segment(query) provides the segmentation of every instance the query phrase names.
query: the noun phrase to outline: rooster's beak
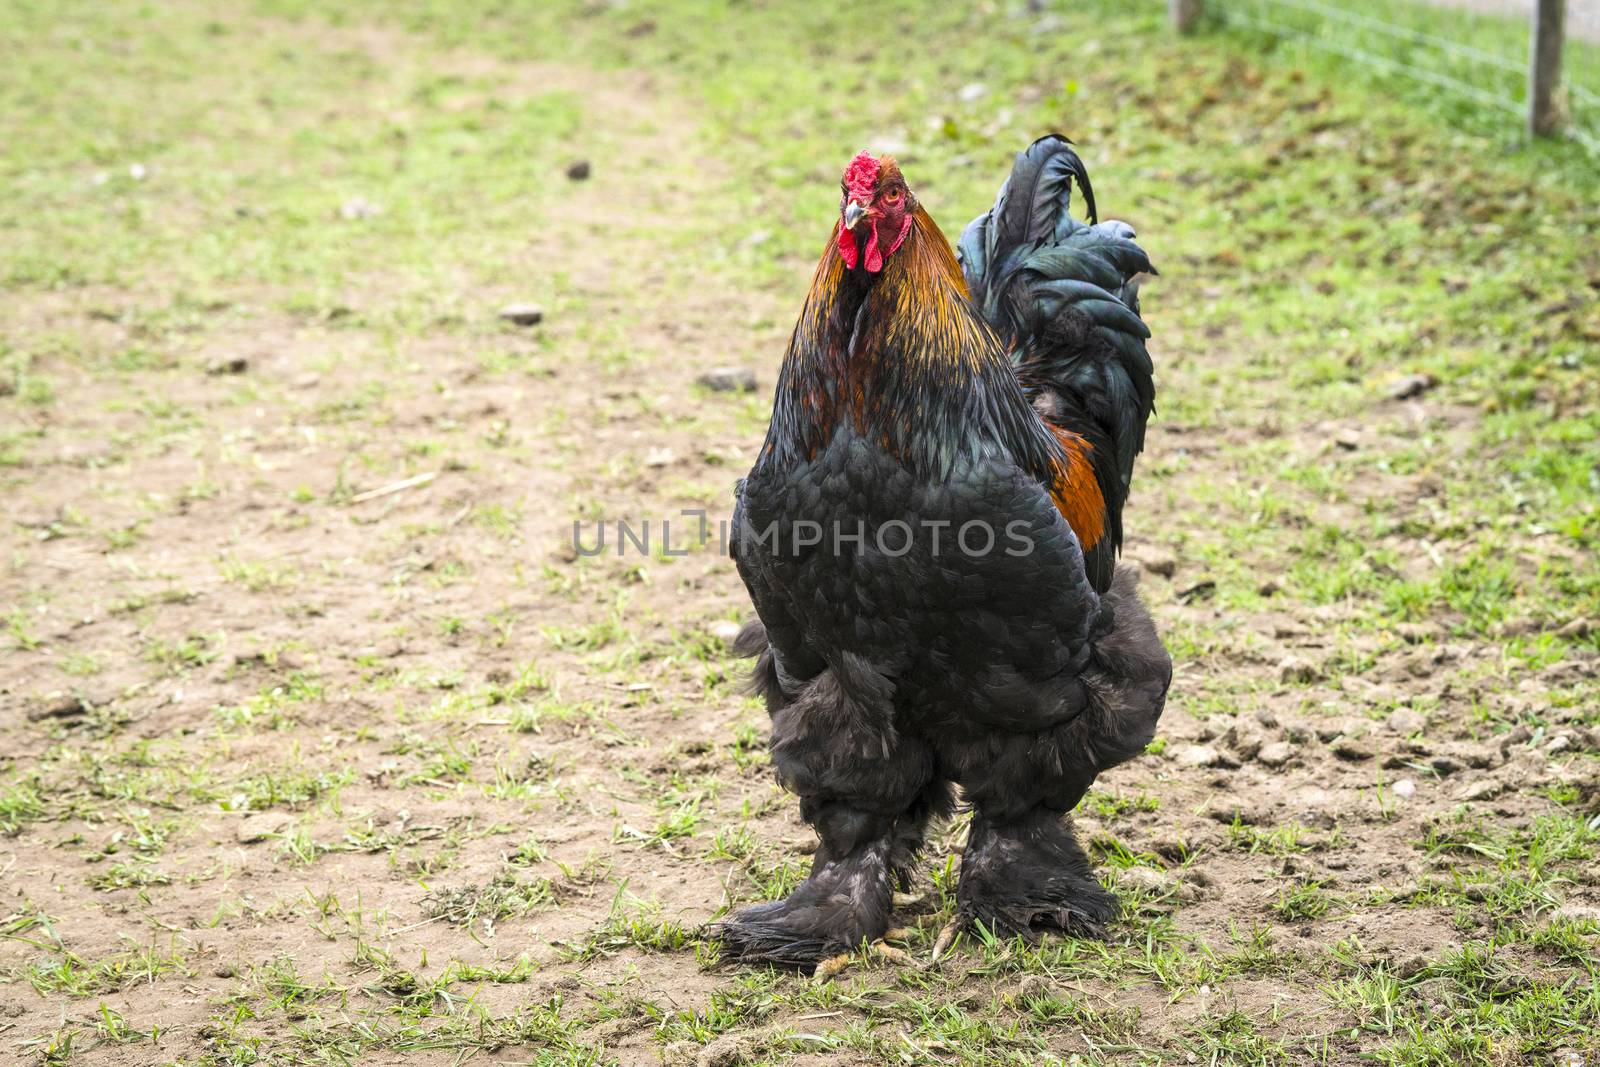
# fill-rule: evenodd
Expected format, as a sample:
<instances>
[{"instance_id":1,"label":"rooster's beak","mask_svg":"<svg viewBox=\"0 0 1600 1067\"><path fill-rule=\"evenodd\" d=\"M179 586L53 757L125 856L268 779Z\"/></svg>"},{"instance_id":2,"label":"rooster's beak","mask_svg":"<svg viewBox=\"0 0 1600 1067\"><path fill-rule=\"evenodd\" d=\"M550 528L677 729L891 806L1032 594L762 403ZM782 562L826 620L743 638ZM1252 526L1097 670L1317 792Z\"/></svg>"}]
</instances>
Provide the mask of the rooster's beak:
<instances>
[{"instance_id":1,"label":"rooster's beak","mask_svg":"<svg viewBox=\"0 0 1600 1067\"><path fill-rule=\"evenodd\" d=\"M847 230L853 229L866 213L866 209L857 201L851 200L843 211L843 228Z\"/></svg>"}]
</instances>

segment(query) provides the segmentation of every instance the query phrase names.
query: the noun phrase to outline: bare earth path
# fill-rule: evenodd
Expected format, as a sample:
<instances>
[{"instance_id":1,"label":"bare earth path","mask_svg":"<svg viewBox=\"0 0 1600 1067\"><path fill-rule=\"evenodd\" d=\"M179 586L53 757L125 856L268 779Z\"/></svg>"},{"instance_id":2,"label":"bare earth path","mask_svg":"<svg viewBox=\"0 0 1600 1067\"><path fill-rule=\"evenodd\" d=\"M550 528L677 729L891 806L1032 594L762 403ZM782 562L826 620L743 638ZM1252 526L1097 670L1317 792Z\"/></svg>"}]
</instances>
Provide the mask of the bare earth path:
<instances>
[{"instance_id":1,"label":"bare earth path","mask_svg":"<svg viewBox=\"0 0 1600 1067\"><path fill-rule=\"evenodd\" d=\"M1062 1062L1073 1054L1174 1062L1223 1040L1280 1042L1298 1057L1351 1064L1370 1042L1371 975L1417 976L1495 926L1518 892L1548 895L1540 926L1588 945L1600 910L1600 866L1547 818L1553 797L1590 797L1589 763L1555 757L1595 746L1578 707L1538 736L1483 729L1482 703L1515 699L1492 645L1425 623L1380 636L1355 628L1356 606L1275 602L1263 568L1250 608L1217 600L1216 549L1196 550L1187 518L1223 498L1279 508L1239 450L1266 436L1303 461L1422 429L1461 450L1475 412L1400 399L1343 422L1286 425L1269 398L1244 393L1215 424L1196 413L1251 352L1169 328L1157 352L1164 393L1198 399L1155 423L1129 551L1178 662L1177 690L1218 693L1216 715L1175 704L1155 752L1108 777L1078 817L1129 907L1114 945L967 946L939 973L864 963L833 986L713 967L694 931L724 906L778 894L804 873L808 834L765 766L765 724L720 636L748 603L715 539L680 556L662 550L661 520L683 546L697 508L718 519L755 447L810 250L785 250L778 284L735 288L749 250L716 241L730 176L715 171L695 102L647 74L525 63L428 45L402 31L260 23L262 37L381 68L380 89L345 100L351 115L400 128L430 107L514 111L552 94L581 102L577 132L540 148L544 176L515 232L480 235L498 265L485 282L438 273L418 316L411 275L377 261L298 311L271 285L220 285L185 305L171 279L7 295L9 344L39 352L54 395L47 407L0 399L18 435L8 459L0 598L11 630L0 676L1 1061L100 1064L409 1063ZM1304 490L1318 521L1360 523L1371 500L1424 513L1437 491L1428 474L1373 471L1360 497ZM909 950L925 958L960 851L960 822L935 844ZM573 520L652 523L652 552L585 558L571 550ZM1519 677L1532 695L1594 676L1596 655L1582 651ZM1564 975L1530 945L1511 944L1496 963L1506 984ZM730 363L756 371L758 392L712 393L694 383L701 370ZM1201 279L1178 270L1146 290L1151 312L1200 297ZM1563 861L1560 881L1509 882L1492 864L1510 849L1517 870ZM539 327L499 323L494 309L519 298L545 304ZM1487 866L1463 881L1449 867L1472 849ZM588 181L562 175L575 152L596 161ZM1416 538L1400 565L1426 569L1430 547ZM163 353L152 367L127 362L143 346Z\"/></svg>"},{"instance_id":2,"label":"bare earth path","mask_svg":"<svg viewBox=\"0 0 1600 1067\"><path fill-rule=\"evenodd\" d=\"M721 683L723 667L705 662L709 620L737 611L727 566L711 551L680 560L577 561L571 549L573 517L677 522L680 545L697 524L681 508L724 509L733 464L752 444L717 411L757 402L697 398L683 353L732 354L714 293L690 291L667 262L650 266L656 243L695 223L687 126L648 82L457 55L450 60L509 94L562 89L590 102L592 150L637 152L648 170L606 170L561 191L560 232L526 247L527 290L543 293L559 270L563 295L538 333L497 325L489 293L475 299L476 336L420 334L390 343L372 330L285 319L240 297L228 327L204 333L140 400L182 410L181 427L150 433L145 412L112 416L126 379L63 381L64 410L47 421L13 505L4 601L24 606L28 646L8 654L4 752L13 765L46 767L36 792L53 821L7 849L8 889L17 915L43 914L129 1023L162 1029L161 1052L105 1047L90 1062L158 1062L206 1047L218 1005L265 969L349 988L359 1013L392 968L549 965L537 995L521 985L486 988L478 1001L498 1015L560 993L640 980L607 959L560 969L564 940L587 945L612 910L618 887L692 926L720 901L722 864L686 865L669 840L641 843L679 807L695 815L775 800L761 773L728 784L696 781L753 717L742 700L704 700L702 682ZM136 295L95 293L15 300L29 331L97 330L114 347L135 336ZM614 359L631 370L600 388L579 354L582 320L629 315ZM72 1020L69 1000L28 992L6 1034L29 1040ZM320 42L402 60L408 41L365 30ZM550 907L539 917L495 926L495 900L535 894ZM622 202L652 207L652 231L607 229ZM360 502L357 494L415 474L434 476L420 487ZM113 551L87 528L138 531L137 542ZM32 958L46 941L6 942L7 967ZM201 371L238 355L250 361L244 378ZM67 659L100 665L91 678L75 678ZM382 292L351 294L369 309Z\"/></svg>"}]
</instances>

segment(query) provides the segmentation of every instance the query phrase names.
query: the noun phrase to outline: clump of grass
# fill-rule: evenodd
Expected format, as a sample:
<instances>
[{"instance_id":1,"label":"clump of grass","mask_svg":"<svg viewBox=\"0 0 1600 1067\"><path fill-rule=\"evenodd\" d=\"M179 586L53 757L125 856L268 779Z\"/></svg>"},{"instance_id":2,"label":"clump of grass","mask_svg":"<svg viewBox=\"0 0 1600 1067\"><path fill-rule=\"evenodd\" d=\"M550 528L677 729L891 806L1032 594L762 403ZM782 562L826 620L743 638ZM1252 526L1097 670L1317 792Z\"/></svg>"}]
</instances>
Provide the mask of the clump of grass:
<instances>
[{"instance_id":1,"label":"clump of grass","mask_svg":"<svg viewBox=\"0 0 1600 1067\"><path fill-rule=\"evenodd\" d=\"M162 948L152 945L127 948L98 959L87 959L69 951L61 950L29 963L22 968L22 976L40 996L56 996L83 997L114 992L134 982L153 982L169 974L186 976L194 973L175 946Z\"/></svg>"},{"instance_id":2,"label":"clump of grass","mask_svg":"<svg viewBox=\"0 0 1600 1067\"><path fill-rule=\"evenodd\" d=\"M25 823L42 818L45 810L38 782L33 781L7 783L0 786L0 832L13 835L19 832Z\"/></svg>"},{"instance_id":3,"label":"clump of grass","mask_svg":"<svg viewBox=\"0 0 1600 1067\"><path fill-rule=\"evenodd\" d=\"M1325 891L1323 882L1312 880L1283 889L1279 894L1274 904L1274 911L1284 921L1295 922L1319 919L1327 915L1333 906L1333 898Z\"/></svg>"}]
</instances>

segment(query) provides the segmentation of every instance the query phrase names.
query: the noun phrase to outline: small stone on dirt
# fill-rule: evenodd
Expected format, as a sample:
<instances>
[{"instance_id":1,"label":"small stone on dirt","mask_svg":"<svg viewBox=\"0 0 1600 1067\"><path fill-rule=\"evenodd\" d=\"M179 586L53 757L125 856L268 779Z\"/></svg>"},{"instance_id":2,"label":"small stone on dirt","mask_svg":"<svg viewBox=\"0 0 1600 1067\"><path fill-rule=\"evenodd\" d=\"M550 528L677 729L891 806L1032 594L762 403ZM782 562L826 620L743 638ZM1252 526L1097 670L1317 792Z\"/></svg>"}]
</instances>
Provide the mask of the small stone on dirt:
<instances>
[{"instance_id":1,"label":"small stone on dirt","mask_svg":"<svg viewBox=\"0 0 1600 1067\"><path fill-rule=\"evenodd\" d=\"M1541 621L1530 616L1519 616L1504 621L1492 628L1491 632L1501 636L1512 637L1522 637L1541 632L1543 628Z\"/></svg>"},{"instance_id":2,"label":"small stone on dirt","mask_svg":"<svg viewBox=\"0 0 1600 1067\"><path fill-rule=\"evenodd\" d=\"M1193 850L1186 839L1179 833L1174 832L1157 837L1150 842L1150 849L1163 858L1176 862L1182 862Z\"/></svg>"},{"instance_id":3,"label":"small stone on dirt","mask_svg":"<svg viewBox=\"0 0 1600 1067\"><path fill-rule=\"evenodd\" d=\"M1403 798L1409 798L1415 795L1417 787L1414 781L1408 778L1402 778L1393 783L1391 790L1397 796Z\"/></svg>"},{"instance_id":4,"label":"small stone on dirt","mask_svg":"<svg viewBox=\"0 0 1600 1067\"><path fill-rule=\"evenodd\" d=\"M1408 707L1400 707L1390 713L1385 724L1393 731L1403 736L1408 736L1421 733L1426 727L1427 723L1426 717L1420 713Z\"/></svg>"},{"instance_id":5,"label":"small stone on dirt","mask_svg":"<svg viewBox=\"0 0 1600 1067\"><path fill-rule=\"evenodd\" d=\"M1412 978L1419 974L1428 967L1429 963L1427 957L1420 953L1414 952L1396 961L1396 972L1403 978Z\"/></svg>"},{"instance_id":6,"label":"small stone on dirt","mask_svg":"<svg viewBox=\"0 0 1600 1067\"><path fill-rule=\"evenodd\" d=\"M1469 802L1491 799L1501 794L1505 790L1505 786L1500 782L1490 779L1483 779L1469 784L1457 794L1460 800Z\"/></svg>"},{"instance_id":7,"label":"small stone on dirt","mask_svg":"<svg viewBox=\"0 0 1600 1067\"><path fill-rule=\"evenodd\" d=\"M971 103L983 98L988 92L987 86L982 83L973 82L963 86L958 93L958 97L962 102Z\"/></svg>"},{"instance_id":8,"label":"small stone on dirt","mask_svg":"<svg viewBox=\"0 0 1600 1067\"><path fill-rule=\"evenodd\" d=\"M1164 548L1152 546L1140 549L1133 557L1143 570L1154 575L1171 578L1175 573L1179 564L1175 554Z\"/></svg>"},{"instance_id":9,"label":"small stone on dirt","mask_svg":"<svg viewBox=\"0 0 1600 1067\"><path fill-rule=\"evenodd\" d=\"M706 1045L701 1051L695 1062L697 1067L736 1067L745 1062L748 1057L757 1051L758 1043L750 1034L734 1032L721 1035Z\"/></svg>"},{"instance_id":10,"label":"small stone on dirt","mask_svg":"<svg viewBox=\"0 0 1600 1067\"><path fill-rule=\"evenodd\" d=\"M1367 760L1372 758L1374 752L1370 746L1351 738L1341 738L1332 747L1332 752L1337 758L1351 762L1358 762Z\"/></svg>"},{"instance_id":11,"label":"small stone on dirt","mask_svg":"<svg viewBox=\"0 0 1600 1067\"><path fill-rule=\"evenodd\" d=\"M1208 767L1227 766L1229 762L1221 752L1208 746L1200 745L1186 745L1178 748L1174 753L1174 758L1179 765L1189 767Z\"/></svg>"},{"instance_id":12,"label":"small stone on dirt","mask_svg":"<svg viewBox=\"0 0 1600 1067\"><path fill-rule=\"evenodd\" d=\"M1356 431L1349 429L1339 431L1335 436L1333 441L1339 448L1348 451L1353 451L1359 449L1361 445L1361 438Z\"/></svg>"},{"instance_id":13,"label":"small stone on dirt","mask_svg":"<svg viewBox=\"0 0 1600 1067\"><path fill-rule=\"evenodd\" d=\"M742 628L740 624L731 620L718 620L711 625L710 632L713 637L722 642L729 645L736 639Z\"/></svg>"},{"instance_id":14,"label":"small stone on dirt","mask_svg":"<svg viewBox=\"0 0 1600 1067\"><path fill-rule=\"evenodd\" d=\"M1314 728L1315 735L1319 741L1328 744L1350 732L1348 721L1340 720L1325 720L1317 723Z\"/></svg>"},{"instance_id":15,"label":"small stone on dirt","mask_svg":"<svg viewBox=\"0 0 1600 1067\"><path fill-rule=\"evenodd\" d=\"M591 175L592 170L590 160L578 160L571 163L566 170L566 177L573 181L583 181L588 179Z\"/></svg>"},{"instance_id":16,"label":"small stone on dirt","mask_svg":"<svg viewBox=\"0 0 1600 1067\"><path fill-rule=\"evenodd\" d=\"M78 694L58 694L28 712L27 719L31 722L39 722L51 719L63 719L72 718L89 713L94 703Z\"/></svg>"},{"instance_id":17,"label":"small stone on dirt","mask_svg":"<svg viewBox=\"0 0 1600 1067\"><path fill-rule=\"evenodd\" d=\"M1165 894L1173 888L1174 880L1169 873L1146 866L1134 866L1121 871L1118 877L1119 884L1128 889L1155 895Z\"/></svg>"},{"instance_id":18,"label":"small stone on dirt","mask_svg":"<svg viewBox=\"0 0 1600 1067\"><path fill-rule=\"evenodd\" d=\"M1318 786L1306 785L1295 790L1288 799L1288 806L1293 813L1309 825L1324 829L1330 828L1337 823L1334 812L1337 807L1333 793Z\"/></svg>"},{"instance_id":19,"label":"small stone on dirt","mask_svg":"<svg viewBox=\"0 0 1600 1067\"><path fill-rule=\"evenodd\" d=\"M1400 623L1394 629L1396 634L1409 644L1420 644L1429 640L1435 632L1433 628L1424 624L1416 623Z\"/></svg>"},{"instance_id":20,"label":"small stone on dirt","mask_svg":"<svg viewBox=\"0 0 1600 1067\"><path fill-rule=\"evenodd\" d=\"M1239 730L1235 729L1229 731L1228 742L1233 751L1243 760L1255 759L1264 744L1264 738L1258 733L1252 730Z\"/></svg>"},{"instance_id":21,"label":"small stone on dirt","mask_svg":"<svg viewBox=\"0 0 1600 1067\"><path fill-rule=\"evenodd\" d=\"M1533 737L1533 730L1526 724L1520 724L1499 739L1500 746L1503 751L1515 745L1526 743Z\"/></svg>"},{"instance_id":22,"label":"small stone on dirt","mask_svg":"<svg viewBox=\"0 0 1600 1067\"><path fill-rule=\"evenodd\" d=\"M1207 814L1213 821L1226 825L1236 822L1250 826L1269 824L1275 819L1272 807L1264 803L1234 802L1226 800L1208 809Z\"/></svg>"},{"instance_id":23,"label":"small stone on dirt","mask_svg":"<svg viewBox=\"0 0 1600 1067\"><path fill-rule=\"evenodd\" d=\"M1565 638L1583 638L1589 636L1595 626L1589 619L1581 617L1572 620L1560 627L1556 632L1557 636Z\"/></svg>"},{"instance_id":24,"label":"small stone on dirt","mask_svg":"<svg viewBox=\"0 0 1600 1067\"><path fill-rule=\"evenodd\" d=\"M1289 722L1284 725L1283 729L1284 739L1299 744L1307 743L1314 736L1307 724L1300 722Z\"/></svg>"},{"instance_id":25,"label":"small stone on dirt","mask_svg":"<svg viewBox=\"0 0 1600 1067\"><path fill-rule=\"evenodd\" d=\"M382 208L363 197L358 196L349 199L340 206L338 213L340 218L347 221L365 220L376 216L382 213Z\"/></svg>"},{"instance_id":26,"label":"small stone on dirt","mask_svg":"<svg viewBox=\"0 0 1600 1067\"><path fill-rule=\"evenodd\" d=\"M1315 681L1318 676L1318 671L1313 665L1299 657L1290 655L1283 658L1278 664L1278 673L1280 681L1286 684L1303 684Z\"/></svg>"},{"instance_id":27,"label":"small stone on dirt","mask_svg":"<svg viewBox=\"0 0 1600 1067\"><path fill-rule=\"evenodd\" d=\"M747 369L734 367L724 367L710 370L698 376L697 382L715 392L753 392L759 387L754 372Z\"/></svg>"},{"instance_id":28,"label":"small stone on dirt","mask_svg":"<svg viewBox=\"0 0 1600 1067\"><path fill-rule=\"evenodd\" d=\"M1025 976L1019 984L1016 996L1020 1000L1037 1000L1052 996L1053 988L1049 980L1043 976L1035 974Z\"/></svg>"},{"instance_id":29,"label":"small stone on dirt","mask_svg":"<svg viewBox=\"0 0 1600 1067\"><path fill-rule=\"evenodd\" d=\"M1274 729L1278 727L1279 721L1275 714L1269 709L1264 708L1259 710L1255 713L1255 718L1259 725L1266 729Z\"/></svg>"},{"instance_id":30,"label":"small stone on dirt","mask_svg":"<svg viewBox=\"0 0 1600 1067\"><path fill-rule=\"evenodd\" d=\"M1269 578L1258 585L1257 590L1258 595L1265 597L1271 597L1276 595L1281 591L1281 587L1277 581Z\"/></svg>"},{"instance_id":31,"label":"small stone on dirt","mask_svg":"<svg viewBox=\"0 0 1600 1067\"><path fill-rule=\"evenodd\" d=\"M250 844L262 841L273 835L281 833L288 827L291 821L290 817L282 812L265 812L246 816L235 828L235 839L241 844Z\"/></svg>"},{"instance_id":32,"label":"small stone on dirt","mask_svg":"<svg viewBox=\"0 0 1600 1067\"><path fill-rule=\"evenodd\" d=\"M544 316L543 309L538 305L531 303L514 303L505 306L498 312L498 316L501 320L520 326L530 326L540 324Z\"/></svg>"},{"instance_id":33,"label":"small stone on dirt","mask_svg":"<svg viewBox=\"0 0 1600 1067\"><path fill-rule=\"evenodd\" d=\"M247 357L241 355L219 356L206 364L206 374L216 376L241 374L249 369L249 361Z\"/></svg>"},{"instance_id":34,"label":"small stone on dirt","mask_svg":"<svg viewBox=\"0 0 1600 1067\"><path fill-rule=\"evenodd\" d=\"M677 453L669 448L662 447L660 448L653 448L648 451L644 459L645 467L657 468L669 466L677 461Z\"/></svg>"},{"instance_id":35,"label":"small stone on dirt","mask_svg":"<svg viewBox=\"0 0 1600 1067\"><path fill-rule=\"evenodd\" d=\"M819 846L818 839L810 834L786 839L783 843L785 849L800 854L805 855L814 854Z\"/></svg>"},{"instance_id":36,"label":"small stone on dirt","mask_svg":"<svg viewBox=\"0 0 1600 1067\"><path fill-rule=\"evenodd\" d=\"M1404 400L1413 398L1426 392L1437 384L1437 379L1430 373L1417 373L1403 376L1390 384L1386 391L1388 397L1393 400Z\"/></svg>"},{"instance_id":37,"label":"small stone on dirt","mask_svg":"<svg viewBox=\"0 0 1600 1067\"><path fill-rule=\"evenodd\" d=\"M1264 745L1257 754L1256 759L1265 766L1276 768L1286 765L1294 756L1294 747L1286 742L1280 741Z\"/></svg>"}]
</instances>

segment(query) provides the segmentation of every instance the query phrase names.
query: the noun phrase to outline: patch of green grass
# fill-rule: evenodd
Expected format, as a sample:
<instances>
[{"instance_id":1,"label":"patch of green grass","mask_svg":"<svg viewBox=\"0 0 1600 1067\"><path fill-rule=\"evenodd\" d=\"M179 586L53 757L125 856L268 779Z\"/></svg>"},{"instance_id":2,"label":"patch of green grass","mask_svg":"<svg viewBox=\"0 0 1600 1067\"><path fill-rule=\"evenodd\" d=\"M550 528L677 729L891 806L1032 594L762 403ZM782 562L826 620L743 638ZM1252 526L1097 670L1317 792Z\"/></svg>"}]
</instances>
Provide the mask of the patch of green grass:
<instances>
[{"instance_id":1,"label":"patch of green grass","mask_svg":"<svg viewBox=\"0 0 1600 1067\"><path fill-rule=\"evenodd\" d=\"M1231 846L1246 852L1283 856L1309 851L1314 847L1308 829L1295 821L1269 829L1245 824L1236 818L1228 827L1228 839Z\"/></svg>"},{"instance_id":2,"label":"patch of green grass","mask_svg":"<svg viewBox=\"0 0 1600 1067\"><path fill-rule=\"evenodd\" d=\"M564 946L564 957L573 962L581 962L612 955L629 947L655 952L675 952L697 949L701 943L694 930L679 920L662 918L658 904L630 897L623 885L614 899L611 916L601 928L582 941Z\"/></svg>"},{"instance_id":3,"label":"patch of green grass","mask_svg":"<svg viewBox=\"0 0 1600 1067\"><path fill-rule=\"evenodd\" d=\"M1213 25L1233 33L1253 48L1269 50L1289 62L1320 70L1332 70L1425 105L1449 121L1508 145L1521 137L1529 29L1526 15L1476 12L1396 0L1367 0L1359 5L1284 4L1261 0L1231 0L1212 6ZM1600 135L1600 116L1590 98L1600 93L1600 47L1569 32L1563 82L1587 96L1573 98L1570 118L1581 136L1591 140Z\"/></svg>"},{"instance_id":4,"label":"patch of green grass","mask_svg":"<svg viewBox=\"0 0 1600 1067\"><path fill-rule=\"evenodd\" d=\"M341 789L353 779L354 773L349 767L331 771L314 770L300 765L288 765L283 767L265 770L221 787L223 809L234 811L258 811L280 806L292 808L300 808L313 802L336 799Z\"/></svg>"},{"instance_id":5,"label":"patch of green grass","mask_svg":"<svg viewBox=\"0 0 1600 1067\"><path fill-rule=\"evenodd\" d=\"M1039 1022L1054 1026L1069 1026L1099 1042L1121 1044L1128 1042L1138 1034L1139 1008L1095 1007L1063 990L1046 988L1025 990L1018 998L1018 1004Z\"/></svg>"},{"instance_id":6,"label":"patch of green grass","mask_svg":"<svg viewBox=\"0 0 1600 1067\"><path fill-rule=\"evenodd\" d=\"M185 957L174 947L161 948L153 945L131 947L97 959L87 959L67 951L55 952L26 964L22 969L22 977L39 995L81 997L114 992L136 982L152 982L168 974L186 975L194 973L186 964Z\"/></svg>"},{"instance_id":7,"label":"patch of green grass","mask_svg":"<svg viewBox=\"0 0 1600 1067\"><path fill-rule=\"evenodd\" d=\"M37 782L13 782L0 785L0 832L16 835L25 823L41 818L44 813L44 806Z\"/></svg>"},{"instance_id":8,"label":"patch of green grass","mask_svg":"<svg viewBox=\"0 0 1600 1067\"><path fill-rule=\"evenodd\" d=\"M1319 919L1327 915L1335 904L1332 897L1323 887L1323 882L1309 881L1287 887L1280 892L1273 906L1278 917L1287 922L1293 922Z\"/></svg>"},{"instance_id":9,"label":"patch of green grass","mask_svg":"<svg viewBox=\"0 0 1600 1067\"><path fill-rule=\"evenodd\" d=\"M1358 1015L1360 1029L1373 1037L1369 1053L1376 1062L1397 1067L1442 1067L1459 1064L1491 1065L1506 1054L1532 1058L1547 1056L1562 1048L1580 1048L1600 1018L1600 981L1593 972L1561 980L1529 975L1508 961L1506 951L1493 942L1476 941L1453 948L1409 977L1401 977L1382 966L1358 968L1355 976L1333 982L1328 991L1333 1000Z\"/></svg>"},{"instance_id":10,"label":"patch of green grass","mask_svg":"<svg viewBox=\"0 0 1600 1067\"><path fill-rule=\"evenodd\" d=\"M293 725L303 708L323 698L323 687L317 679L299 671L289 673L282 683L268 686L243 704L219 707L214 711L219 720L227 726L237 728L283 730Z\"/></svg>"},{"instance_id":11,"label":"patch of green grass","mask_svg":"<svg viewBox=\"0 0 1600 1067\"><path fill-rule=\"evenodd\" d=\"M1261 1019L1236 1009L1204 1020L1190 1027L1178 1040L1178 1044L1199 1062L1259 1065L1263 1067L1292 1062L1288 1042L1261 1034L1261 1024L1276 1022L1271 1016Z\"/></svg>"},{"instance_id":12,"label":"patch of green grass","mask_svg":"<svg viewBox=\"0 0 1600 1067\"><path fill-rule=\"evenodd\" d=\"M538 878L529 880L520 879L510 869L502 871L491 881L481 886L472 885L448 889L432 889L423 902L423 913L462 926L478 924L489 930L501 919L526 913L541 907L558 903L563 895L572 890L571 879Z\"/></svg>"},{"instance_id":13,"label":"patch of green grass","mask_svg":"<svg viewBox=\"0 0 1600 1067\"><path fill-rule=\"evenodd\" d=\"M147 642L144 652L145 658L163 667L171 673L179 673L186 669L204 666L215 660L226 642L225 636L220 634L211 635L191 633L180 638L172 639L153 637Z\"/></svg>"},{"instance_id":14,"label":"patch of green grass","mask_svg":"<svg viewBox=\"0 0 1600 1067\"><path fill-rule=\"evenodd\" d=\"M1467 921L1481 908L1503 936L1512 935L1520 924L1559 905L1575 865L1591 859L1600 837L1600 827L1571 812L1559 811L1539 816L1526 828L1504 828L1461 816L1429 828L1421 846L1434 860L1439 873L1425 879L1411 899L1417 903L1453 905L1462 919Z\"/></svg>"},{"instance_id":15,"label":"patch of green grass","mask_svg":"<svg viewBox=\"0 0 1600 1067\"><path fill-rule=\"evenodd\" d=\"M511 85L503 72L440 65L425 71L377 60L344 31L301 36L250 18L208 19L163 7L132 11L112 25L91 4L13 4L0 35L8 53L25 56L1 81L0 168L17 192L0 211L0 224L15 235L3 265L7 286L158 283L195 292L244 281L287 287L286 306L329 318L350 317L336 295L346 278L375 270L417 294L455 267L486 270L515 259L514 236L539 202L563 142L578 130L581 103L570 94ZM75 95L48 108L36 105L61 68L57 50L34 47L55 33L86 72ZM190 91L154 107L134 103L151 79L192 85ZM281 181L276 161L291 158L316 182ZM478 240L452 254L450 237L470 224ZM405 105L406 112L384 110L383 99ZM98 132L91 138L75 136L86 122ZM225 68L211 62L220 50L230 58ZM119 46L131 35L141 43L131 51Z\"/></svg>"},{"instance_id":16,"label":"patch of green grass","mask_svg":"<svg viewBox=\"0 0 1600 1067\"><path fill-rule=\"evenodd\" d=\"M172 880L170 876L157 869L150 863L138 860L132 860L111 864L91 875L86 881L90 888L103 892L132 888L143 889L150 887L170 884Z\"/></svg>"}]
</instances>

